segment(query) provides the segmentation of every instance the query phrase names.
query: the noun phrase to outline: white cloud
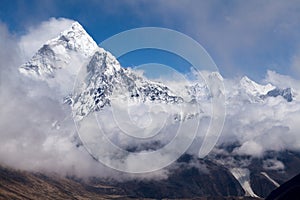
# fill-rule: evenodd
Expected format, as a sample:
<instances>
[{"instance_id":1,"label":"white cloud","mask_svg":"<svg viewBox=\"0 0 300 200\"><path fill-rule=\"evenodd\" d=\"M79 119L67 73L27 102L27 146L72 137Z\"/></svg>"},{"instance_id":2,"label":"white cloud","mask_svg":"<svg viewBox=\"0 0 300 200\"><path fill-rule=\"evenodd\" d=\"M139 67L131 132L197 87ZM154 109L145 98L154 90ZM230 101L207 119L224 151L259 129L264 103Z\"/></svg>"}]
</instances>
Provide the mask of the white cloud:
<instances>
[{"instance_id":1,"label":"white cloud","mask_svg":"<svg viewBox=\"0 0 300 200\"><path fill-rule=\"evenodd\" d=\"M284 168L285 168L283 163L281 161L274 159L268 159L264 161L263 162L263 168L267 170L284 170Z\"/></svg>"},{"instance_id":2,"label":"white cloud","mask_svg":"<svg viewBox=\"0 0 300 200\"><path fill-rule=\"evenodd\" d=\"M231 96L227 104L227 117L220 143L224 142L237 141L239 142L241 146L236 148L234 152L239 154L243 154L257 156L262 156L267 151L280 151L284 149L299 150L300 142L300 135L296 133L300 131L299 121L300 117L299 90L299 81L285 75L281 75L269 70L264 81L266 83L271 83L280 88L291 87L295 99L291 102L287 102L283 97L270 97L261 102L251 103L248 96L245 96L243 88L236 87L239 85L238 80L227 80L226 85Z\"/></svg>"},{"instance_id":3,"label":"white cloud","mask_svg":"<svg viewBox=\"0 0 300 200\"><path fill-rule=\"evenodd\" d=\"M274 71L268 70L267 73L266 77L264 81L266 83L271 83L281 88L291 88L295 89L296 94L300 89L300 82L299 80L286 75L281 75Z\"/></svg>"},{"instance_id":4,"label":"white cloud","mask_svg":"<svg viewBox=\"0 0 300 200\"><path fill-rule=\"evenodd\" d=\"M205 47L215 60L220 69L227 77L231 77L242 74L247 74L251 77L256 76L260 76L260 73L268 68L288 62L290 58L296 53L290 49L295 45L299 47L295 51L299 51L300 42L299 37L299 23L300 13L298 12L300 4L296 1L290 1L286 2L278 0L270 1L233 1L229 2L217 1L197 1L189 0L184 2L167 0L165 1L155 0L157 1L141 1L137 2L129 1L124 1L131 9L143 23L152 25L153 20L153 16L159 16L159 20L165 27L175 29L193 37ZM290 73L291 69L277 68L283 72ZM147 12L144 12L144 7L148 7ZM119 9L123 7L122 3ZM282 56L284 54L288 55Z\"/></svg>"},{"instance_id":5,"label":"white cloud","mask_svg":"<svg viewBox=\"0 0 300 200\"><path fill-rule=\"evenodd\" d=\"M235 150L234 153L236 153L242 155L260 156L264 153L264 148L259 144L254 141L247 141L243 143L242 146Z\"/></svg>"}]
</instances>

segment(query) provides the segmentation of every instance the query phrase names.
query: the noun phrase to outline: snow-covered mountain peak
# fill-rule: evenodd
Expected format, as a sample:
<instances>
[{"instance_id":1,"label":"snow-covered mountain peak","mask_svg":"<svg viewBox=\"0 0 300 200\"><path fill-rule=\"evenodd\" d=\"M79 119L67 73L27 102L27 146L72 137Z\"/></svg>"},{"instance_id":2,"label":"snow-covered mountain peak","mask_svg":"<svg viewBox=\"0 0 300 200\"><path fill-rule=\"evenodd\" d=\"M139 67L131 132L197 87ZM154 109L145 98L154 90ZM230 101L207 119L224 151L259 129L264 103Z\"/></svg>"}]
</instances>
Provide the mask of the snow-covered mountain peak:
<instances>
[{"instance_id":1,"label":"snow-covered mountain peak","mask_svg":"<svg viewBox=\"0 0 300 200\"><path fill-rule=\"evenodd\" d=\"M78 66L82 65L87 60L91 57L98 48L96 43L78 22L74 22L69 28L62 32L56 37L47 41L29 61L20 67L20 72L27 75L32 76L39 79L46 79L55 77L56 70L66 68L70 73L74 74L78 71Z\"/></svg>"},{"instance_id":2,"label":"snow-covered mountain peak","mask_svg":"<svg viewBox=\"0 0 300 200\"><path fill-rule=\"evenodd\" d=\"M49 41L48 43L54 43L54 44L59 41L57 40L65 41L68 49L80 52L84 54L86 56L91 56L97 48L98 46L96 43L85 30L78 22L74 22L69 29L66 30L61 33L59 37Z\"/></svg>"},{"instance_id":3,"label":"snow-covered mountain peak","mask_svg":"<svg viewBox=\"0 0 300 200\"><path fill-rule=\"evenodd\" d=\"M243 76L240 81L242 83L247 83L251 84L255 82L253 81L247 76Z\"/></svg>"}]
</instances>

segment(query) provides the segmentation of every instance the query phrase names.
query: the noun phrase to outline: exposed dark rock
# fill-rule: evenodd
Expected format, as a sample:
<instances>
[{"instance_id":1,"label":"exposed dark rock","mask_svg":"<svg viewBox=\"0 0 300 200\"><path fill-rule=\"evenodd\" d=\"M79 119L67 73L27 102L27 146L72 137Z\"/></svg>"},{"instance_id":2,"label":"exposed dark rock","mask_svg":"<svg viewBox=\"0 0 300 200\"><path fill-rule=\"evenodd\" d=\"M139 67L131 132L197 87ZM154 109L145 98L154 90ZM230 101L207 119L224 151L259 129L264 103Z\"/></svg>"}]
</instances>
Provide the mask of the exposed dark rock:
<instances>
[{"instance_id":1,"label":"exposed dark rock","mask_svg":"<svg viewBox=\"0 0 300 200\"><path fill-rule=\"evenodd\" d=\"M265 199L268 200L295 200L299 199L300 195L300 174L298 174L298 175L283 184L278 188L271 192L269 196Z\"/></svg>"},{"instance_id":2,"label":"exposed dark rock","mask_svg":"<svg viewBox=\"0 0 300 200\"><path fill-rule=\"evenodd\" d=\"M293 101L293 97L292 93L291 88L279 89L281 88L276 88L274 89L269 91L266 95L262 95L261 98L273 97L282 96L285 100L286 98L287 102L291 102Z\"/></svg>"}]
</instances>

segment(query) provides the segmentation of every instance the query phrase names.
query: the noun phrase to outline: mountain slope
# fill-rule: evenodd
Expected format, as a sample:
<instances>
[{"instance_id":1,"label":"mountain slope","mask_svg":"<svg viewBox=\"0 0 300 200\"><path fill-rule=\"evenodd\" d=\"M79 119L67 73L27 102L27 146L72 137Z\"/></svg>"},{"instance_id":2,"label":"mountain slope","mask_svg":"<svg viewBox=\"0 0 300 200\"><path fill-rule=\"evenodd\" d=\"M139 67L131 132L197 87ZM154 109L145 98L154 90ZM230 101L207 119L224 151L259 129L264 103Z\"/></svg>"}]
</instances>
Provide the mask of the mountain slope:
<instances>
[{"instance_id":1,"label":"mountain slope","mask_svg":"<svg viewBox=\"0 0 300 200\"><path fill-rule=\"evenodd\" d=\"M122 68L116 58L106 51L99 48L92 57L87 66L87 71L85 75L84 83L80 87L79 91L75 91L77 92L65 100L73 105L72 106L75 113L75 118L82 118L93 111L98 111L107 105L110 105L111 97L121 99L131 99L133 100L138 99L139 102L145 102L176 103L184 102L181 97L177 96L165 85L158 83L152 82L141 76L130 69L126 69Z\"/></svg>"},{"instance_id":2,"label":"mountain slope","mask_svg":"<svg viewBox=\"0 0 300 200\"><path fill-rule=\"evenodd\" d=\"M40 173L32 173L23 171L19 171L4 167L0 166L0 199L44 199L122 199L126 198L121 189L108 185L103 184L93 185L88 185L82 182L77 182L71 179L66 178L62 178L58 176L54 175L47 175ZM93 190L97 191L99 192L94 192Z\"/></svg>"}]
</instances>

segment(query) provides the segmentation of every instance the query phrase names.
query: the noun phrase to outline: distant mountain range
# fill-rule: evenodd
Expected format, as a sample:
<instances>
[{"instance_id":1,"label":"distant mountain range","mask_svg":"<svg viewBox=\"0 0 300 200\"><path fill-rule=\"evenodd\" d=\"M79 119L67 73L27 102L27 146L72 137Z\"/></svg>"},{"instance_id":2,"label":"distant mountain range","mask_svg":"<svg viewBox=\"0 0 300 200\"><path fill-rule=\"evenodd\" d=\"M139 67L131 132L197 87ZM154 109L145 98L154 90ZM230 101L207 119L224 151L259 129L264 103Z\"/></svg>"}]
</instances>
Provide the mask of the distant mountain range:
<instances>
[{"instance_id":1,"label":"distant mountain range","mask_svg":"<svg viewBox=\"0 0 300 200\"><path fill-rule=\"evenodd\" d=\"M98 46L78 22L74 22L70 28L64 31L58 36L45 43L32 58L32 59L20 67L20 72L33 78L45 81L51 83L55 79L60 82L60 74L68 75L64 78L74 80L74 77L78 74L81 67L85 68L83 82L79 89L76 93L69 96L66 95L65 101L71 104L76 113L76 117L81 118L94 111L98 111L105 106L110 105L111 97L113 93L132 99L138 99L142 101L158 102L170 104L181 103L185 101L189 103L201 100L208 101L211 94L209 90L205 84L200 82L190 85L185 85L187 96L182 97L174 92L167 86L162 83L150 81L146 77L142 76L129 68L122 68L116 58L109 52ZM243 77L240 81L240 92L244 92L248 95L249 101L261 101L268 97L274 97L281 96L289 102L293 101L293 96L291 88L278 88L270 84L262 85L256 83L247 77ZM212 72L208 77L216 77L222 80L222 76L217 72ZM73 82L69 84L69 91L63 91L66 93L71 93ZM229 94L228 99L232 98L233 94Z\"/></svg>"}]
</instances>

